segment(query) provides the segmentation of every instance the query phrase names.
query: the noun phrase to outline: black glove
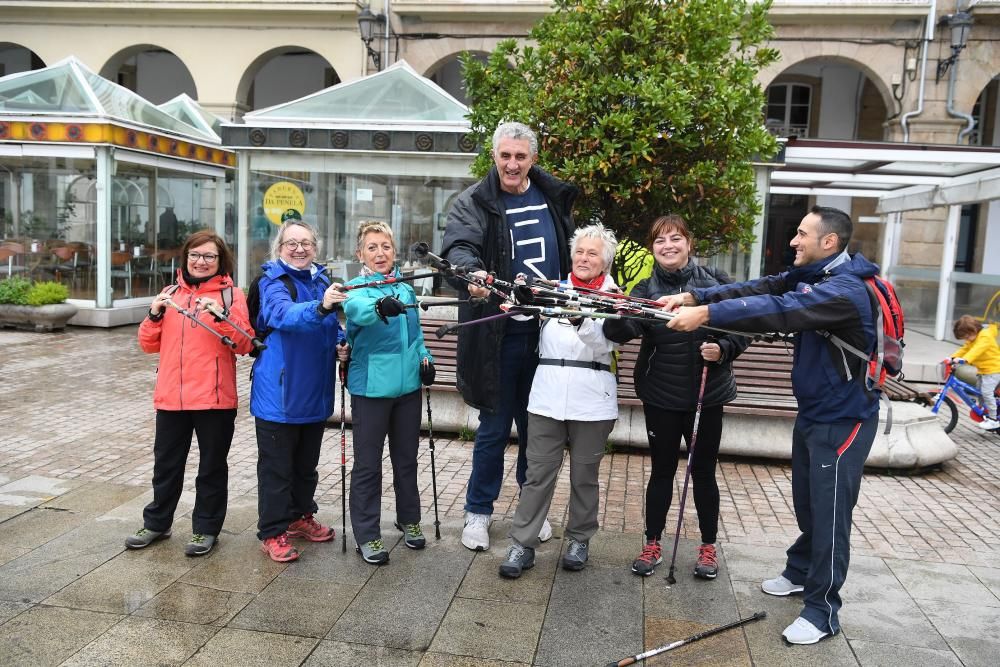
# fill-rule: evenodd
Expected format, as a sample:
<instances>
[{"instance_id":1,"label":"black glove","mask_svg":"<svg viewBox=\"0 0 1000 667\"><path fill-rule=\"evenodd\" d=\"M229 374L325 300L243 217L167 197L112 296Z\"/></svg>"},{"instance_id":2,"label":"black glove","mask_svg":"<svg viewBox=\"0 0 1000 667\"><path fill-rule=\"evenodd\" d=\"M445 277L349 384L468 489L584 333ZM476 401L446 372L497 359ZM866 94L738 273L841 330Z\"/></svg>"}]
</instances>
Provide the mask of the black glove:
<instances>
[{"instance_id":1,"label":"black glove","mask_svg":"<svg viewBox=\"0 0 1000 667\"><path fill-rule=\"evenodd\" d=\"M385 296L376 301L375 306L375 311L378 316L384 323L388 323L388 318L397 316L405 312L405 307L403 303L394 297L390 296Z\"/></svg>"},{"instance_id":2,"label":"black glove","mask_svg":"<svg viewBox=\"0 0 1000 667\"><path fill-rule=\"evenodd\" d=\"M535 299L535 295L529 286L525 285L515 285L513 292L513 296L515 297L515 301L519 304L525 305L534 303Z\"/></svg>"},{"instance_id":3,"label":"black glove","mask_svg":"<svg viewBox=\"0 0 1000 667\"><path fill-rule=\"evenodd\" d=\"M420 364L420 375L421 383L425 386L431 386L435 380L436 372L433 362L427 361Z\"/></svg>"}]
</instances>

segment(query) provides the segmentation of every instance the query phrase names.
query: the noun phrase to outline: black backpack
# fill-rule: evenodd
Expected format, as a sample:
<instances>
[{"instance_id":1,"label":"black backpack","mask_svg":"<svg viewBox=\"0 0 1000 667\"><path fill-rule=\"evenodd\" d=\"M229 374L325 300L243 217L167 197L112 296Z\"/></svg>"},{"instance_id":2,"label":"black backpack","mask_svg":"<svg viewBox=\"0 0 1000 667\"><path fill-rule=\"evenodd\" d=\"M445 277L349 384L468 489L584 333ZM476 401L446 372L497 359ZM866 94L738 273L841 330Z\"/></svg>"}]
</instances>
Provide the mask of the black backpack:
<instances>
[{"instance_id":1,"label":"black backpack","mask_svg":"<svg viewBox=\"0 0 1000 667\"><path fill-rule=\"evenodd\" d=\"M249 316L249 320L255 331L258 339L263 342L272 331L273 327L260 326L258 319L260 313L261 299L259 284L263 276L259 275L252 280L247 292L247 304ZM277 277L286 287L293 302L297 301L297 289L294 282L290 276L283 273ZM249 353L251 357L258 357L261 351L257 347Z\"/></svg>"}]
</instances>

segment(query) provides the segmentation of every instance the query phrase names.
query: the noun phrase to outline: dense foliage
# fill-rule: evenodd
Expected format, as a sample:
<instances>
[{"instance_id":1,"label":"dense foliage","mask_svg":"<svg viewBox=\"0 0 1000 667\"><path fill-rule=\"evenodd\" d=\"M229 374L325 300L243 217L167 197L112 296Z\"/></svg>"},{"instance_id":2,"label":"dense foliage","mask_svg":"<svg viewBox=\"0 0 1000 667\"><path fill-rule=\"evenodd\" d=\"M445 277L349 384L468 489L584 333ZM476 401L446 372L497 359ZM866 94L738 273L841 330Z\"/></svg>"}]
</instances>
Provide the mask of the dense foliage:
<instances>
[{"instance_id":1,"label":"dense foliage","mask_svg":"<svg viewBox=\"0 0 1000 667\"><path fill-rule=\"evenodd\" d=\"M602 221L621 237L645 246L649 222L663 213L679 213L687 219L697 239L699 253L706 254L733 243L749 244L757 208L752 160L773 155L778 146L762 124L763 92L754 79L760 69L777 59L777 51L761 46L773 33L766 14L771 3L742 0L555 0L555 11L532 28L529 45L503 40L485 63L467 57L463 61L474 135L484 148L473 169L482 176L491 166L489 147L492 131L501 120L520 120L540 131L540 165L581 188L576 213L578 221ZM642 261L618 262L639 267Z\"/></svg>"},{"instance_id":2,"label":"dense foliage","mask_svg":"<svg viewBox=\"0 0 1000 667\"><path fill-rule=\"evenodd\" d=\"M33 284L30 280L20 277L11 277L0 282L0 304L26 305L37 306L61 303L65 301L69 295L68 288L61 283L52 281L38 282Z\"/></svg>"}]
</instances>

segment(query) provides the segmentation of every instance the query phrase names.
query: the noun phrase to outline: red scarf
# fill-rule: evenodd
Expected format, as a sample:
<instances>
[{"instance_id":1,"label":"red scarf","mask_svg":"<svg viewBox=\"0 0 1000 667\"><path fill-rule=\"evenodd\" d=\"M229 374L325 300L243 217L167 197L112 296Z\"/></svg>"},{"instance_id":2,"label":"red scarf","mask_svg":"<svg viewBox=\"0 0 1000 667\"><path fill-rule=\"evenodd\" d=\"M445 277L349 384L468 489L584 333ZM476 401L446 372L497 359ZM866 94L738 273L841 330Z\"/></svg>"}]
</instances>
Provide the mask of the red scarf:
<instances>
[{"instance_id":1,"label":"red scarf","mask_svg":"<svg viewBox=\"0 0 1000 667\"><path fill-rule=\"evenodd\" d=\"M576 277L572 272L570 275L570 281L572 286L586 288L594 290L600 290L605 280L605 276L604 273L589 281L584 281Z\"/></svg>"}]
</instances>

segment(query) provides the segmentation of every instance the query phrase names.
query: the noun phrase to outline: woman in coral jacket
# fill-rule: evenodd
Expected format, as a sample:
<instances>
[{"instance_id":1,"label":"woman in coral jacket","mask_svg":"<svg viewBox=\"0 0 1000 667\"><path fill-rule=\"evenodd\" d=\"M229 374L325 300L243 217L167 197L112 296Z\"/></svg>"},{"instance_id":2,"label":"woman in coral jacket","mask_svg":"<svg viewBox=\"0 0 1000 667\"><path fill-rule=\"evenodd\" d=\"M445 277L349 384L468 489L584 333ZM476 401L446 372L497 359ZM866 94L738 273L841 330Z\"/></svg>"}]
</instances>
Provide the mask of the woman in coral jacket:
<instances>
[{"instance_id":1,"label":"woman in coral jacket","mask_svg":"<svg viewBox=\"0 0 1000 667\"><path fill-rule=\"evenodd\" d=\"M160 354L154 397L156 424L154 447L153 500L143 510L143 527L126 539L126 548L140 549L169 536L174 513L182 491L185 467L193 434L197 432L200 457L195 503L192 515L193 534L184 551L188 556L201 556L213 549L223 524L227 507L228 468L227 457L231 445L237 408L236 354L247 354L252 347L249 339L207 312L206 308L218 309L245 331L251 331L246 301L242 291L233 287L234 257L221 237L209 231L197 231L182 246L183 267L178 271L177 284L168 286L153 300L147 317L140 325L138 339L143 352ZM197 316L199 320L236 343L235 350L167 304L171 302Z\"/></svg>"}]
</instances>

